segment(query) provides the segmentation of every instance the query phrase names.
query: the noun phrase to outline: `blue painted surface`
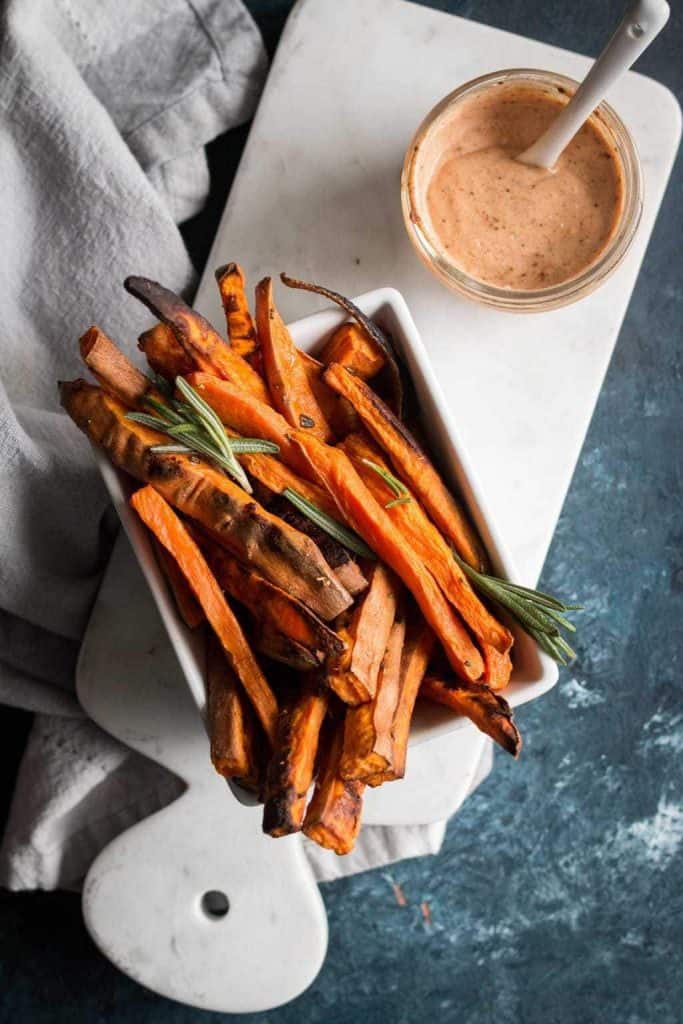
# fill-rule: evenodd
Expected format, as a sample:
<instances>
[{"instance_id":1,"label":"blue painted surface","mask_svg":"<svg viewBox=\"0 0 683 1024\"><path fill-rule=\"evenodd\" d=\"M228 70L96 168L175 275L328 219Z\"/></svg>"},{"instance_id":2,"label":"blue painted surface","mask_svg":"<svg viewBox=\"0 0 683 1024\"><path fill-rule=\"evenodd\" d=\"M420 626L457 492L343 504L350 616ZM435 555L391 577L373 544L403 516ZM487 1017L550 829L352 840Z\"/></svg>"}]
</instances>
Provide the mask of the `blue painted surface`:
<instances>
[{"instance_id":1,"label":"blue painted surface","mask_svg":"<svg viewBox=\"0 0 683 1024\"><path fill-rule=\"evenodd\" d=\"M683 853L681 626L683 618L681 355L683 295L680 273L682 195L677 176L666 199L544 572L547 589L584 596L577 665L563 672L557 690L517 715L527 743L520 763L498 756L493 775L451 824L442 854L322 887L330 921L330 951L323 971L310 992L280 1011L243 1018L261 1024L418 1022L522 1024L678 1024L683 1018L681 977ZM115 971L95 950L82 927L78 897L64 894L0 895L0 1023L80 1022L192 1024L222 1019L158 999ZM595 52L623 6L615 2L533 3L528 0L472 0L431 5L583 52ZM681 12L638 67L679 92L683 75ZM251 6L272 49L290 3L252 0ZM208 213L188 228L188 239L198 260L204 253L224 196L216 189ZM212 146L213 168L233 167L244 133L233 133ZM7 716L7 737L23 724L14 716ZM400 884L408 903L398 906L392 884Z\"/></svg>"}]
</instances>

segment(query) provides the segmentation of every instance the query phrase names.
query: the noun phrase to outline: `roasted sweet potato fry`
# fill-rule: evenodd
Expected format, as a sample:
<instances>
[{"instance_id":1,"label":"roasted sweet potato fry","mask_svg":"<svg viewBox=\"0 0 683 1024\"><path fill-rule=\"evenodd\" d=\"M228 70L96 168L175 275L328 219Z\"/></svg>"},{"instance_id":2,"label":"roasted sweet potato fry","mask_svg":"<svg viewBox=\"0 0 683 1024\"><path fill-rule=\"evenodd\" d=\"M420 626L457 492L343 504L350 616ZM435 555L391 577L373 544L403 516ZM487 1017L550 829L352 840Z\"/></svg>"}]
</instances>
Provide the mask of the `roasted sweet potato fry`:
<instances>
[{"instance_id":1,"label":"roasted sweet potato fry","mask_svg":"<svg viewBox=\"0 0 683 1024\"><path fill-rule=\"evenodd\" d=\"M303 604L239 562L236 558L202 532L196 529L193 533L217 581L230 597L239 602L250 612L256 621L306 649L313 660L312 664L317 667L323 665L329 658L341 656L345 648L343 640Z\"/></svg>"},{"instance_id":2,"label":"roasted sweet potato fry","mask_svg":"<svg viewBox=\"0 0 683 1024\"><path fill-rule=\"evenodd\" d=\"M145 524L176 561L220 642L230 665L246 692L269 740L274 743L277 718L277 701L250 648L240 626L195 542L184 525L164 499L152 486L146 486L133 494L130 503Z\"/></svg>"},{"instance_id":3,"label":"roasted sweet potato fry","mask_svg":"<svg viewBox=\"0 0 683 1024\"><path fill-rule=\"evenodd\" d=\"M332 516L337 514L336 506L327 493L315 483L300 476L279 460L279 457L258 453L238 454L239 460L249 475L255 481L266 491L273 495L280 495L288 488L294 490L323 511Z\"/></svg>"},{"instance_id":4,"label":"roasted sweet potato fry","mask_svg":"<svg viewBox=\"0 0 683 1024\"><path fill-rule=\"evenodd\" d=\"M188 628L195 629L205 618L203 611L197 602L183 574L175 561L163 545L153 537L153 546L157 560L172 592L178 611Z\"/></svg>"},{"instance_id":5,"label":"roasted sweet potato fry","mask_svg":"<svg viewBox=\"0 0 683 1024\"><path fill-rule=\"evenodd\" d=\"M265 504L269 511L296 529L310 537L319 549L341 584L350 594L355 597L367 590L368 582L359 565L351 556L347 548L341 544L301 513L285 497L277 496ZM330 513L335 518L339 515L336 506L325 491L325 503L320 506L325 511L331 503ZM302 491L303 496L307 496L306 492Z\"/></svg>"},{"instance_id":6,"label":"roasted sweet potato fry","mask_svg":"<svg viewBox=\"0 0 683 1024\"><path fill-rule=\"evenodd\" d=\"M246 298L244 273L239 265L233 262L220 267L215 272L226 318L228 337L230 346L243 357L252 357L258 348L258 341L256 331Z\"/></svg>"},{"instance_id":7,"label":"roasted sweet potato fry","mask_svg":"<svg viewBox=\"0 0 683 1024\"><path fill-rule=\"evenodd\" d=\"M321 727L327 710L328 694L306 686L279 710L276 742L267 772L263 820L263 831L273 836L281 836L300 831L303 825L308 791L313 780L315 761Z\"/></svg>"},{"instance_id":8,"label":"roasted sweet potato fry","mask_svg":"<svg viewBox=\"0 0 683 1024\"><path fill-rule=\"evenodd\" d=\"M209 735L211 760L217 772L227 778L234 778L250 789L258 787L259 767L257 726L252 709L236 676L228 663L224 652L215 634L210 632L207 639L207 730Z\"/></svg>"},{"instance_id":9,"label":"roasted sweet potato fry","mask_svg":"<svg viewBox=\"0 0 683 1024\"><path fill-rule=\"evenodd\" d=\"M177 340L173 331L167 324L160 322L140 335L138 341L138 347L144 354L151 369L160 376L170 381L174 381L177 376L185 376L196 369L196 362L185 351Z\"/></svg>"},{"instance_id":10,"label":"roasted sweet potato fry","mask_svg":"<svg viewBox=\"0 0 683 1024\"><path fill-rule=\"evenodd\" d=\"M387 380L391 406L397 416L401 419L403 406L403 383L400 369L390 336L379 324L369 317L351 300L337 292L324 286L294 278L285 273L280 273L280 279L287 287L305 290L325 297L342 308L354 322L365 332L368 337L385 354L387 373Z\"/></svg>"},{"instance_id":11,"label":"roasted sweet potato fry","mask_svg":"<svg viewBox=\"0 0 683 1024\"><path fill-rule=\"evenodd\" d=\"M389 469L381 451L368 437L353 433L338 445L351 458L358 474L379 503L384 507L406 542L420 558L439 584L445 595L458 611L484 650L486 645L491 645L504 656L500 660L500 672L510 663L508 652L512 644L512 635L489 611L477 596L465 575L453 557L450 548L422 508L415 496L408 491L409 501L392 505L395 495L382 477L367 462L371 462L385 471Z\"/></svg>"},{"instance_id":12,"label":"roasted sweet potato fry","mask_svg":"<svg viewBox=\"0 0 683 1024\"><path fill-rule=\"evenodd\" d=\"M282 415L271 406L257 400L238 386L206 373L194 373L188 376L188 382L213 409L224 424L241 435L271 441L280 446L279 458L296 473L307 479L315 479L306 460L288 438L291 427Z\"/></svg>"},{"instance_id":13,"label":"roasted sweet potato fry","mask_svg":"<svg viewBox=\"0 0 683 1024\"><path fill-rule=\"evenodd\" d=\"M457 674L468 680L480 679L484 670L483 660L453 608L449 605L431 574L402 537L385 510L373 497L356 472L348 456L339 449L324 445L310 435L299 431L291 435L293 439L307 455L312 468L337 504L343 518L402 580L415 598L425 618L441 641L450 663Z\"/></svg>"},{"instance_id":14,"label":"roasted sweet potato fry","mask_svg":"<svg viewBox=\"0 0 683 1024\"><path fill-rule=\"evenodd\" d=\"M405 620L398 619L393 622L384 654L375 693L370 701L348 709L346 714L343 749L339 771L344 779L358 779L364 782L375 781L381 776L392 771L394 748L392 732L393 721L400 694L401 662L406 630Z\"/></svg>"},{"instance_id":15,"label":"roasted sweet potato fry","mask_svg":"<svg viewBox=\"0 0 683 1024\"><path fill-rule=\"evenodd\" d=\"M334 722L321 738L320 746L321 752L314 794L306 811L303 829L305 834L319 845L341 855L349 853L353 848L361 826L362 799L365 785L357 780L344 780L339 773L339 765L342 754L344 729L343 722Z\"/></svg>"},{"instance_id":16,"label":"roasted sweet potato fry","mask_svg":"<svg viewBox=\"0 0 683 1024\"><path fill-rule=\"evenodd\" d=\"M264 369L273 403L292 427L308 431L325 442L332 438L332 431L309 384L307 375L299 358L299 354L287 329L274 304L271 278L264 278L256 287L256 320L261 347Z\"/></svg>"},{"instance_id":17,"label":"roasted sweet potato fry","mask_svg":"<svg viewBox=\"0 0 683 1024\"><path fill-rule=\"evenodd\" d=\"M282 416L270 407L264 407L229 384L204 374L192 374L187 379L225 422L230 421L229 433L236 423L241 432L274 441L281 447L278 457L260 454L240 454L238 458L250 476L274 496L281 495L287 488L292 489L330 516L335 516L337 507L327 493L310 479L314 475L305 459L289 439L287 433L280 434L281 428L287 432L290 428ZM269 510L295 528L313 539L344 588L354 596L364 591L368 584L359 567L346 549L295 509L288 499L275 497L270 501L262 497L263 502ZM289 466L304 470L304 477Z\"/></svg>"},{"instance_id":18,"label":"roasted sweet potato fry","mask_svg":"<svg viewBox=\"0 0 683 1024\"><path fill-rule=\"evenodd\" d=\"M61 384L62 404L71 417L92 441L105 449L114 464L142 482L150 483L174 506L212 531L213 536L267 579L301 601L327 622L352 604L351 595L343 588L313 541L269 513L223 474L194 457L154 453L150 449L166 440L162 435L127 419L125 407L114 398L82 381Z\"/></svg>"},{"instance_id":19,"label":"roasted sweet potato fry","mask_svg":"<svg viewBox=\"0 0 683 1024\"><path fill-rule=\"evenodd\" d=\"M340 397L323 379L325 365L310 354L299 349L298 353L299 359L305 371L309 385L319 405L335 439L343 438L350 432L359 428L360 422L353 408L347 400Z\"/></svg>"},{"instance_id":20,"label":"roasted sweet potato fry","mask_svg":"<svg viewBox=\"0 0 683 1024\"><path fill-rule=\"evenodd\" d=\"M178 342L200 369L231 381L265 403L269 403L269 396L264 381L242 356L230 348L206 319L187 305L181 298L159 284L146 278L131 276L124 283L126 290L140 300L163 322L172 328Z\"/></svg>"},{"instance_id":21,"label":"roasted sweet potato fry","mask_svg":"<svg viewBox=\"0 0 683 1024\"><path fill-rule=\"evenodd\" d=\"M357 323L348 322L341 325L333 334L325 346L320 356L321 362L325 364L337 363L345 367L361 379L367 381L379 373L386 363L386 357L376 341Z\"/></svg>"},{"instance_id":22,"label":"roasted sweet potato fry","mask_svg":"<svg viewBox=\"0 0 683 1024\"><path fill-rule=\"evenodd\" d=\"M259 621L252 624L250 632L250 638L254 649L262 655L291 668L298 672L309 672L320 668L317 658L310 649L294 640L267 622Z\"/></svg>"},{"instance_id":23,"label":"roasted sweet potato fry","mask_svg":"<svg viewBox=\"0 0 683 1024\"><path fill-rule=\"evenodd\" d=\"M376 692L378 679L395 615L400 588L400 582L380 561L371 567L368 588L355 607L348 626L348 635L351 645L349 656L343 656L326 676L326 683L345 704L356 705L372 700Z\"/></svg>"},{"instance_id":24,"label":"roasted sweet potato fry","mask_svg":"<svg viewBox=\"0 0 683 1024\"><path fill-rule=\"evenodd\" d=\"M366 780L369 785L375 786L385 782L404 777L410 728L414 708L421 682L424 677L435 642L433 631L424 622L420 616L412 616L406 630L406 636L402 654L398 690L394 706L391 728L392 744L390 765Z\"/></svg>"},{"instance_id":25,"label":"roasted sweet potato fry","mask_svg":"<svg viewBox=\"0 0 683 1024\"><path fill-rule=\"evenodd\" d=\"M338 393L349 400L370 433L389 456L399 476L415 494L436 524L453 544L464 561L478 569L484 568L486 561L482 546L467 517L445 486L441 478L416 440L369 386L338 364L330 364L324 376L325 381Z\"/></svg>"},{"instance_id":26,"label":"roasted sweet potato fry","mask_svg":"<svg viewBox=\"0 0 683 1024\"><path fill-rule=\"evenodd\" d=\"M464 684L458 680L446 680L429 676L423 680L420 690L420 696L428 700L442 704L467 717L482 731L488 735L506 751L516 758L521 750L522 740L514 721L512 711L506 700L499 694L492 691L490 687L482 683L470 683Z\"/></svg>"},{"instance_id":27,"label":"roasted sweet potato fry","mask_svg":"<svg viewBox=\"0 0 683 1024\"><path fill-rule=\"evenodd\" d=\"M482 651L484 658L485 668L483 680L492 690L497 691L504 689L509 684L512 671L512 664L509 652L501 652L491 645L482 644Z\"/></svg>"},{"instance_id":28,"label":"roasted sweet potato fry","mask_svg":"<svg viewBox=\"0 0 683 1024\"><path fill-rule=\"evenodd\" d=\"M153 384L140 370L133 365L110 338L98 326L91 326L80 339L79 346L82 359L105 390L113 394L131 408L140 404L146 396L154 392Z\"/></svg>"}]
</instances>

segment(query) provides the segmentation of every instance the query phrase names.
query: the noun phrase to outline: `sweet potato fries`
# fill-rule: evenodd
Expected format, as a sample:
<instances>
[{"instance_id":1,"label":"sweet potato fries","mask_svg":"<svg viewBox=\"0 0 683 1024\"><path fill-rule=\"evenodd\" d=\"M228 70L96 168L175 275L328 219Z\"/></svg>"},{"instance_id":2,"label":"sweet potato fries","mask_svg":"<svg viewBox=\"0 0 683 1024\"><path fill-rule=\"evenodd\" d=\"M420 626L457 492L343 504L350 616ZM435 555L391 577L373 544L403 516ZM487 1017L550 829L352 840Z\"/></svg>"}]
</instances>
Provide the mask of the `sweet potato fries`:
<instances>
[{"instance_id":1,"label":"sweet potato fries","mask_svg":"<svg viewBox=\"0 0 683 1024\"><path fill-rule=\"evenodd\" d=\"M331 296L352 317L329 337L318 359L298 350L276 307L270 277L258 284L253 319L240 266L230 262L215 273L226 317L226 337L169 290L146 278L130 277L124 284L158 319L138 340L151 372L137 368L100 328L92 325L80 340L81 357L98 384L77 380L59 384L62 404L75 423L120 469L139 483L130 503L152 535L160 563L184 622L207 640L206 719L215 770L256 792L264 804L263 829L274 837L301 831L337 854L349 853L359 832L364 789L404 777L411 722L418 698L467 718L515 757L522 743L502 691L510 679L512 635L461 569L485 565L485 553L466 513L400 416L406 384L388 337L342 295L284 277L285 283Z\"/></svg>"}]
</instances>

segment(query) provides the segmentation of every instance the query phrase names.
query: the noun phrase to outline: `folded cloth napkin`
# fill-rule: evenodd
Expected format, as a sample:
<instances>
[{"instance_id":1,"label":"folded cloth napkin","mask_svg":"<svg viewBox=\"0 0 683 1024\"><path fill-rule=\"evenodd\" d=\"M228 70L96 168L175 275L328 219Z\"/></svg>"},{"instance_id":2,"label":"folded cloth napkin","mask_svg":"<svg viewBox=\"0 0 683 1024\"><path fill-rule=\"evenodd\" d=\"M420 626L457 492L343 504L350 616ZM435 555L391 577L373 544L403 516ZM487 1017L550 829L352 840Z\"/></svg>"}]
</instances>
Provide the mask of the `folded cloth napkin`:
<instances>
[{"instance_id":1,"label":"folded cloth napkin","mask_svg":"<svg viewBox=\"0 0 683 1024\"><path fill-rule=\"evenodd\" d=\"M178 796L178 782L166 772L109 737L83 715L72 688L78 646L116 528L86 442L59 411L55 381L81 374L75 339L94 319L126 348L148 323L139 305L126 296L120 284L128 273L143 273L189 295L194 287L193 271L176 224L201 209L208 183L204 143L253 114L267 66L257 29L240 0L142 0L122 6L118 0L7 0L3 7L0 52L0 282L4 310L0 326L0 622L0 701L38 712L22 764L9 822L0 852L0 883L12 889L78 887L96 853L121 831ZM355 856L335 863L310 852L318 878L331 877L439 849L444 826L365 830Z\"/></svg>"}]
</instances>

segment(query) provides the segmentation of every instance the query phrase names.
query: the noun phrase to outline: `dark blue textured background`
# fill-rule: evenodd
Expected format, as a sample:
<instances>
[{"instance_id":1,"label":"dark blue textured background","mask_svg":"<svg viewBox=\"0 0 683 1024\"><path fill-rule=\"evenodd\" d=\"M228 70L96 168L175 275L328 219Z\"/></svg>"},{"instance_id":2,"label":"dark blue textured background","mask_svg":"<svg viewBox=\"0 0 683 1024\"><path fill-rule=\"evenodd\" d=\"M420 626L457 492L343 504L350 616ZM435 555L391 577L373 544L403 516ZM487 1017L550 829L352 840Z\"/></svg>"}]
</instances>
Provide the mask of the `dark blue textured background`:
<instances>
[{"instance_id":1,"label":"dark blue textured background","mask_svg":"<svg viewBox=\"0 0 683 1024\"><path fill-rule=\"evenodd\" d=\"M437 858L407 862L322 888L331 924L328 960L312 989L283 1010L245 1018L261 1024L420 1022L522 1024L678 1024L683 1018L683 982L681 978L683 810L680 766L683 743L680 653L683 616L681 355L683 292L680 273L682 212L679 169L668 192L544 572L543 582L549 590L582 594L586 606L577 643L579 658L550 695L517 715L527 742L519 764L497 755L494 773L451 824L442 852ZM120 974L100 956L83 930L78 896L63 894L0 894L0 1023L79 1022L197 1024L222 1019L157 998ZM444 0L432 6L593 55L624 8L617 0L536 3L531 0ZM208 208L186 227L186 237L198 268L203 264L247 131L239 129L209 147L214 183ZM637 67L680 93L683 75L681 9ZM29 720L23 713L6 711L0 731L0 815L4 811ZM291 0L249 0L272 53ZM408 905L398 906L391 883L400 884Z\"/></svg>"}]
</instances>

